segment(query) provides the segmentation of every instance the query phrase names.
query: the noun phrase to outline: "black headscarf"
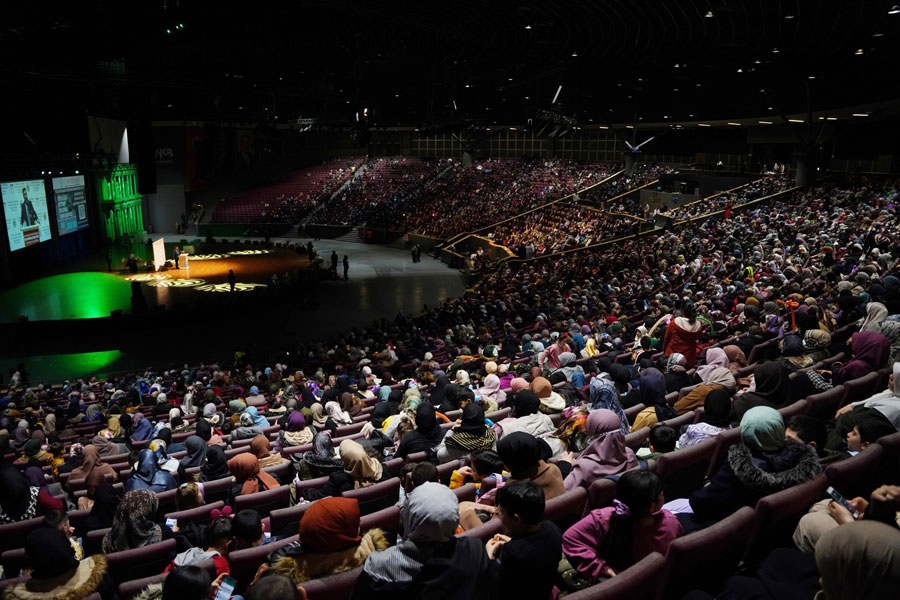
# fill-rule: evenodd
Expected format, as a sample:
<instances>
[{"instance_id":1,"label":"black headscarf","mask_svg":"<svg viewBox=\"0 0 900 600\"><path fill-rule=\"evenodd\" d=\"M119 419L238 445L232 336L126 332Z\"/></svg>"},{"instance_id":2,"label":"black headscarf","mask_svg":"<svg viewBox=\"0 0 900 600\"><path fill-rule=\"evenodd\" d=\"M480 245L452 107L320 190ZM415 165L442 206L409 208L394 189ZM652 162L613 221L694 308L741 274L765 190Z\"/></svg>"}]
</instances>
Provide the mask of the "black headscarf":
<instances>
[{"instance_id":1,"label":"black headscarf","mask_svg":"<svg viewBox=\"0 0 900 600\"><path fill-rule=\"evenodd\" d=\"M527 416L538 412L540 405L540 400L536 394L530 389L522 389L513 396L513 416L519 418Z\"/></svg>"},{"instance_id":2,"label":"black headscarf","mask_svg":"<svg viewBox=\"0 0 900 600\"><path fill-rule=\"evenodd\" d=\"M528 479L528 473L542 458L542 451L539 441L534 436L522 431L506 435L497 442L497 453L509 471L512 478L517 480Z\"/></svg>"},{"instance_id":3,"label":"black headscarf","mask_svg":"<svg viewBox=\"0 0 900 600\"><path fill-rule=\"evenodd\" d=\"M75 556L73 548L64 534L57 529L44 527L33 530L26 538L25 549L32 571L32 578L36 580L45 580L54 578L77 568L79 563Z\"/></svg>"},{"instance_id":4,"label":"black headscarf","mask_svg":"<svg viewBox=\"0 0 900 600\"><path fill-rule=\"evenodd\" d=\"M727 428L731 421L730 415L732 410L731 393L720 387L716 387L707 394L704 401L704 411L703 420L714 427Z\"/></svg>"},{"instance_id":5,"label":"black headscarf","mask_svg":"<svg viewBox=\"0 0 900 600\"><path fill-rule=\"evenodd\" d=\"M208 446L205 462L201 468L201 481L212 481L232 476L228 468L224 448L219 445Z\"/></svg>"},{"instance_id":6,"label":"black headscarf","mask_svg":"<svg viewBox=\"0 0 900 600\"><path fill-rule=\"evenodd\" d=\"M384 420L392 414L390 405L386 402L380 402L375 405L375 407L371 413L371 422L374 427L379 430L382 429Z\"/></svg>"},{"instance_id":7,"label":"black headscarf","mask_svg":"<svg viewBox=\"0 0 900 600\"><path fill-rule=\"evenodd\" d=\"M85 537L87 532L111 527L119 502L119 497L113 485L105 482L96 487L93 498L94 502L89 515L84 520L80 522L76 528L76 534L80 537Z\"/></svg>"},{"instance_id":8,"label":"black headscarf","mask_svg":"<svg viewBox=\"0 0 900 600\"><path fill-rule=\"evenodd\" d=\"M206 442L196 435L191 435L185 441L185 446L188 453L178 462L185 468L197 467L203 465L208 449Z\"/></svg>"},{"instance_id":9,"label":"black headscarf","mask_svg":"<svg viewBox=\"0 0 900 600\"><path fill-rule=\"evenodd\" d=\"M32 487L22 472L17 468L3 461L0 465L0 507L5 515L6 519L0 522L15 522L21 520L28 513L30 508L36 504L36 498L31 491Z\"/></svg>"},{"instance_id":10,"label":"black headscarf","mask_svg":"<svg viewBox=\"0 0 900 600\"><path fill-rule=\"evenodd\" d=\"M456 430L457 432L471 434L469 435L479 436L483 435L486 427L484 410L477 403L471 402L463 409L461 424Z\"/></svg>"},{"instance_id":11,"label":"black headscarf","mask_svg":"<svg viewBox=\"0 0 900 600\"><path fill-rule=\"evenodd\" d=\"M196 431L196 435L201 438L205 442L209 442L212 436L212 427L209 422L202 418L197 420Z\"/></svg>"},{"instance_id":12,"label":"black headscarf","mask_svg":"<svg viewBox=\"0 0 900 600\"><path fill-rule=\"evenodd\" d=\"M780 406L785 404L788 400L789 378L789 371L780 361L770 361L758 364L754 368L755 391L751 392L754 396L761 398L774 405Z\"/></svg>"},{"instance_id":13,"label":"black headscarf","mask_svg":"<svg viewBox=\"0 0 900 600\"><path fill-rule=\"evenodd\" d=\"M445 400L447 391L447 386L449 386L450 382L449 378L445 375L436 377L435 386L430 395L429 401L436 406L442 406Z\"/></svg>"},{"instance_id":14,"label":"black headscarf","mask_svg":"<svg viewBox=\"0 0 900 600\"><path fill-rule=\"evenodd\" d=\"M424 402L419 405L416 411L416 418L415 418L417 430L423 435L428 436L436 429L437 425L435 410L433 406L429 402Z\"/></svg>"}]
</instances>

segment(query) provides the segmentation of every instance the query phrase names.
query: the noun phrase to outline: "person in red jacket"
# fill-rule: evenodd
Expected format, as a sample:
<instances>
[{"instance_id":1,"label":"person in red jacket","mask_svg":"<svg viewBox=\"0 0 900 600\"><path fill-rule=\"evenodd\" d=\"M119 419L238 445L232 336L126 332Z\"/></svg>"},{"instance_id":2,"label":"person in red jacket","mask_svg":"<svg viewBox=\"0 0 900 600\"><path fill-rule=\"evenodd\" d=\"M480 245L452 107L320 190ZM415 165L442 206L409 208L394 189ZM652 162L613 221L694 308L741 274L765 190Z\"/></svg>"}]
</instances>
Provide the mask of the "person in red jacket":
<instances>
[{"instance_id":1,"label":"person in red jacket","mask_svg":"<svg viewBox=\"0 0 900 600\"><path fill-rule=\"evenodd\" d=\"M666 329L663 346L665 355L669 356L675 353L683 354L687 360L686 365L689 369L696 364L698 343L703 333L702 323L697 319L696 310L693 304L688 302L683 306L681 316L673 318Z\"/></svg>"},{"instance_id":2,"label":"person in red jacket","mask_svg":"<svg viewBox=\"0 0 900 600\"><path fill-rule=\"evenodd\" d=\"M216 567L216 576L229 573L230 571L227 555L233 540L232 527L232 519L227 516L222 516L215 519L207 529L204 536L207 548L204 550L197 547L191 548L177 555L171 564L167 566L164 572L168 572L178 567L193 565L199 565L207 560L212 559Z\"/></svg>"},{"instance_id":3,"label":"person in red jacket","mask_svg":"<svg viewBox=\"0 0 900 600\"><path fill-rule=\"evenodd\" d=\"M41 516L52 510L64 510L65 506L62 501L52 496L43 488L37 486L30 482L20 470L9 463L4 462L0 464L0 524L17 522Z\"/></svg>"}]
</instances>

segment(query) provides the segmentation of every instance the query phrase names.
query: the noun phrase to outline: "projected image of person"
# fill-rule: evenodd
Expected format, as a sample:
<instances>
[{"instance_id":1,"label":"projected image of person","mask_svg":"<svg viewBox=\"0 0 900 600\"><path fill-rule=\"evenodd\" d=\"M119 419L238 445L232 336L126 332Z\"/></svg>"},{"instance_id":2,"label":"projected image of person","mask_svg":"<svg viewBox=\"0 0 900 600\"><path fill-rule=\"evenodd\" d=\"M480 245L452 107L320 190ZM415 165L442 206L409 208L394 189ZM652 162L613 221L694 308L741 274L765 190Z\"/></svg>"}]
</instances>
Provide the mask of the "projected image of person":
<instances>
[{"instance_id":1,"label":"projected image of person","mask_svg":"<svg viewBox=\"0 0 900 600\"><path fill-rule=\"evenodd\" d=\"M20 223L22 227L29 227L38 225L39 222L38 215L33 206L32 202L28 199L27 189L23 187L22 190L23 199L21 205L20 204L21 210Z\"/></svg>"}]
</instances>

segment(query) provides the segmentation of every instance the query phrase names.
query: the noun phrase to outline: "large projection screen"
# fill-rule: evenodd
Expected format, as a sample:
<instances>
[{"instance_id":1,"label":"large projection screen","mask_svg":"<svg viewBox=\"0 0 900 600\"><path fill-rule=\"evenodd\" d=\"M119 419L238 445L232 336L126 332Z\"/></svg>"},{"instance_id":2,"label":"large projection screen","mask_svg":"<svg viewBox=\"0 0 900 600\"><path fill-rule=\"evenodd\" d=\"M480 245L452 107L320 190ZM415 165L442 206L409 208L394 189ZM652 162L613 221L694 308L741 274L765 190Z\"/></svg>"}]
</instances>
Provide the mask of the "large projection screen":
<instances>
[{"instance_id":1,"label":"large projection screen","mask_svg":"<svg viewBox=\"0 0 900 600\"><path fill-rule=\"evenodd\" d=\"M7 228L7 233L11 252L52 239L46 196L44 180L33 180L0 183L0 192L2 199Z\"/></svg>"},{"instance_id":2,"label":"large projection screen","mask_svg":"<svg viewBox=\"0 0 900 600\"><path fill-rule=\"evenodd\" d=\"M88 227L89 223L85 190L85 181L83 175L56 177L52 179L52 185L57 218L58 235L62 236Z\"/></svg>"}]
</instances>

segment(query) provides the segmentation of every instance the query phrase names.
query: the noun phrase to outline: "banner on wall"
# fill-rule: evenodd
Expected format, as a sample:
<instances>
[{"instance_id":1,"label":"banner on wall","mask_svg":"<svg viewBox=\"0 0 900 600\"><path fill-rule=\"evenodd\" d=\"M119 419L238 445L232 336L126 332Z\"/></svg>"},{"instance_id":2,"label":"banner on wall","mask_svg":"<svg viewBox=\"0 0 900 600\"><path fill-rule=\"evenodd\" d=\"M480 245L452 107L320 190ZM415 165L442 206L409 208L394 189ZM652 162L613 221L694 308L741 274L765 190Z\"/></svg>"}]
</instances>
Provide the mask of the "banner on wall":
<instances>
[{"instance_id":1,"label":"banner on wall","mask_svg":"<svg viewBox=\"0 0 900 600\"><path fill-rule=\"evenodd\" d=\"M152 247L154 259L154 266L157 271L161 269L166 264L166 255L165 251L164 238L160 238L152 242Z\"/></svg>"}]
</instances>

